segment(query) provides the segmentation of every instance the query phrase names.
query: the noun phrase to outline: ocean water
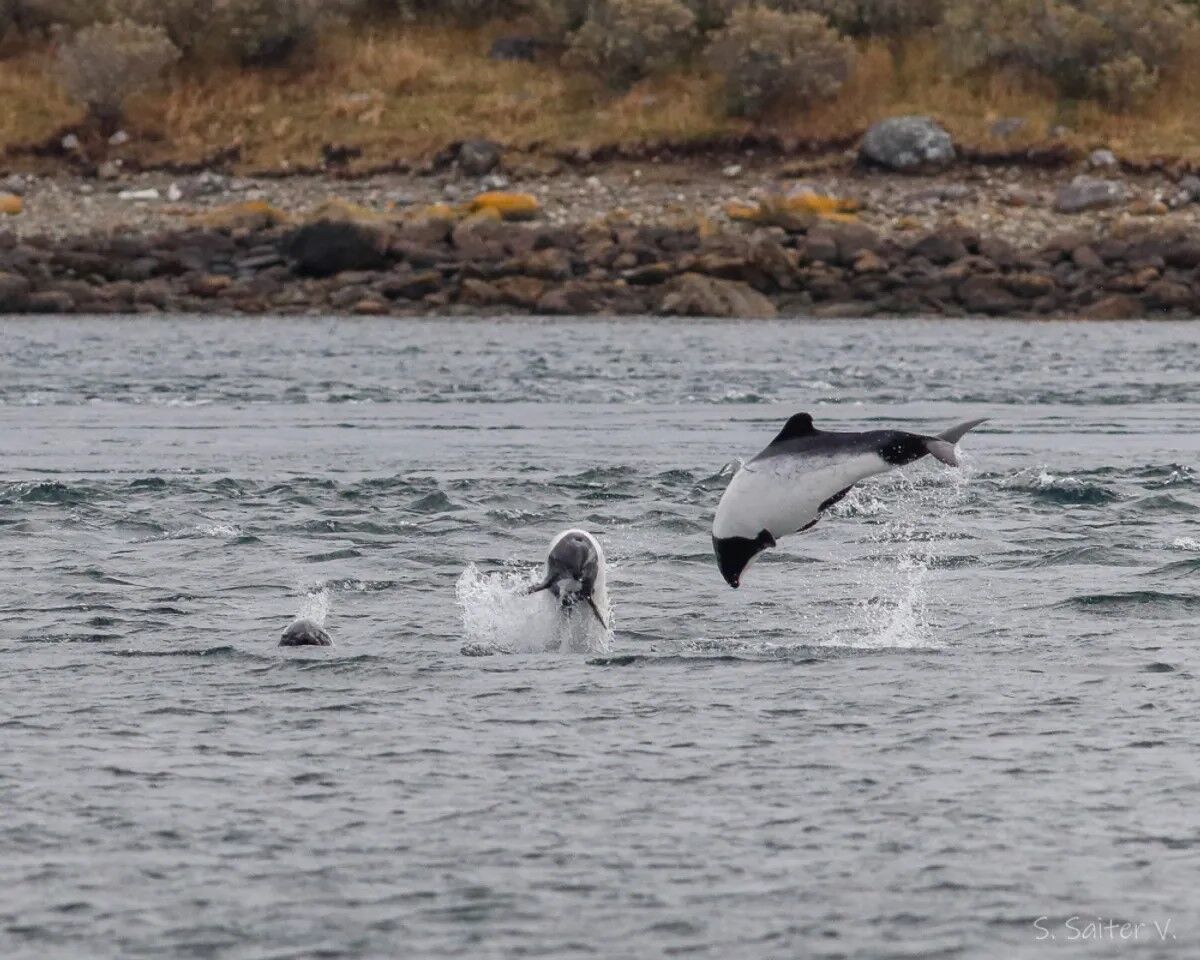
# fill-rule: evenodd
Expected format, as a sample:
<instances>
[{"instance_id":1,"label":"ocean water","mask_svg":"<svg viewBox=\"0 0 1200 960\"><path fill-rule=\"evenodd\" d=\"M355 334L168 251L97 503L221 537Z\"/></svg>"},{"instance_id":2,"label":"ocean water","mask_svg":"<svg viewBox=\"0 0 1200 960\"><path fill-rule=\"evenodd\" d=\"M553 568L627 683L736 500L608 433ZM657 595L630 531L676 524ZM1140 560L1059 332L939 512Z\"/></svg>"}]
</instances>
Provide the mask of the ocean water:
<instances>
[{"instance_id":1,"label":"ocean water","mask_svg":"<svg viewBox=\"0 0 1200 960\"><path fill-rule=\"evenodd\" d=\"M0 890L0 958L231 958L895 958L1200 957L1200 684L1200 327L1183 323L462 321L41 318L0 322ZM926 462L863 484L814 529L765 554L736 593L724 585L711 558L710 518L731 470L800 409L827 427L940 429L979 415L993 419L964 441L961 471ZM582 651L555 641L526 596L551 536L568 525L592 530L608 552L613 631ZM325 623L333 649L278 649L280 632L301 614Z\"/></svg>"}]
</instances>

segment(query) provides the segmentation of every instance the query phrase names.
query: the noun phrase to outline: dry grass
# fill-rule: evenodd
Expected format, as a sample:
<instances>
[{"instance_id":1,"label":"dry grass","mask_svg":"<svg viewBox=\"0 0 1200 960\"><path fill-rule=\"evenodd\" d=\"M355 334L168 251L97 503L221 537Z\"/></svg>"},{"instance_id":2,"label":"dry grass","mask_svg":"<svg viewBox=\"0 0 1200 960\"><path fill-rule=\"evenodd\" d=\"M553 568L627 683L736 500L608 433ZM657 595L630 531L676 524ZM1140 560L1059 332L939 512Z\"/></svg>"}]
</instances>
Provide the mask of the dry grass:
<instances>
[{"instance_id":1,"label":"dry grass","mask_svg":"<svg viewBox=\"0 0 1200 960\"><path fill-rule=\"evenodd\" d=\"M398 27L325 36L313 66L297 71L252 71L224 68L177 72L163 90L128 104L138 158L144 162L193 161L232 145L240 146L245 169L282 169L316 163L327 142L361 148L364 166L421 158L462 137L489 137L526 150L685 141L749 131L749 124L722 117L716 79L691 70L648 81L616 99L589 76L548 65L491 62L485 55L494 32L425 27ZM1045 86L1000 73L966 82L943 72L936 44L926 39L909 44L897 66L886 43L871 43L862 51L854 77L835 101L803 115L776 111L757 128L813 142L845 138L881 116L912 112L936 115L966 144L988 146L988 127L999 117L1024 117L1028 125L1007 147L1042 141L1049 126L1067 122L1079 147L1103 142L1133 160L1162 154L1200 160L1200 128L1194 124L1194 105L1200 98L1200 44L1186 53L1181 71L1166 78L1156 96L1134 115L1114 115L1088 103L1066 109ZM82 116L57 88L46 51L29 51L0 62L0 146L39 142Z\"/></svg>"}]
</instances>

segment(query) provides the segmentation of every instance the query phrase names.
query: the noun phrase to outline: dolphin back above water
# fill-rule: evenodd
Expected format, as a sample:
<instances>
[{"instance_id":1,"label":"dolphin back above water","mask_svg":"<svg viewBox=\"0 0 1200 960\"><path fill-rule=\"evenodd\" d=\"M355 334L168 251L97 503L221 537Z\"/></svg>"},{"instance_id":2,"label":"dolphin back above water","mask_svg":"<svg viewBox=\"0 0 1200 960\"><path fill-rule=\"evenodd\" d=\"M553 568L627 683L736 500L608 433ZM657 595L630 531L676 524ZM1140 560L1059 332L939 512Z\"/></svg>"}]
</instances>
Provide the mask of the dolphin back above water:
<instances>
[{"instance_id":1,"label":"dolphin back above water","mask_svg":"<svg viewBox=\"0 0 1200 960\"><path fill-rule=\"evenodd\" d=\"M818 521L822 513L843 498L857 482L931 455L949 466L958 466L955 445L968 432L987 418L965 422L935 437L893 430L857 432L827 432L817 429L810 414L800 413L792 417L769 445L737 472L722 495L713 523L713 543L719 569L729 586L738 588L745 569L760 552L776 545L779 538L808 529Z\"/></svg>"}]
</instances>

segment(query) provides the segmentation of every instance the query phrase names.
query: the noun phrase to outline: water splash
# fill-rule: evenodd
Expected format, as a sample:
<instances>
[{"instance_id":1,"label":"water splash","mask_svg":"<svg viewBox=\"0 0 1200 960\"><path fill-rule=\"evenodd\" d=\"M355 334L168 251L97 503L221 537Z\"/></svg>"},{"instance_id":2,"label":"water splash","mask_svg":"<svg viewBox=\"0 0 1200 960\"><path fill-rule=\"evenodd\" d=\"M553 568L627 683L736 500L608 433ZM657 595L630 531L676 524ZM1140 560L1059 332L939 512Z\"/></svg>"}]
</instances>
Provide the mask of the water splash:
<instances>
[{"instance_id":1,"label":"water splash","mask_svg":"<svg viewBox=\"0 0 1200 960\"><path fill-rule=\"evenodd\" d=\"M297 620L309 620L317 626L324 629L330 606L330 594L327 586L323 585L306 593L302 599L297 616Z\"/></svg>"},{"instance_id":2,"label":"water splash","mask_svg":"<svg viewBox=\"0 0 1200 960\"><path fill-rule=\"evenodd\" d=\"M586 609L580 608L565 616L549 592L530 595L527 590L538 581L538 567L484 574L471 562L456 583L456 599L460 607L465 638L464 653L473 655L557 652L605 653L609 650L611 631L603 630Z\"/></svg>"}]
</instances>

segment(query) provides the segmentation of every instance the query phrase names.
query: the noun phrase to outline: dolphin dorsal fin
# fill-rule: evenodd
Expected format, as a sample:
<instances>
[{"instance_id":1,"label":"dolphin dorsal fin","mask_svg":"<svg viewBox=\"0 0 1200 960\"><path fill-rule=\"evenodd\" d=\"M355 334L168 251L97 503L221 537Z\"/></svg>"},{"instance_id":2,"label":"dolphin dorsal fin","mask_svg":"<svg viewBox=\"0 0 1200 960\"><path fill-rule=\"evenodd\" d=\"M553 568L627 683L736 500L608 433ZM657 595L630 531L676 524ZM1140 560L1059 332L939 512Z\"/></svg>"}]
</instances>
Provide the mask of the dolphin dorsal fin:
<instances>
[{"instance_id":1,"label":"dolphin dorsal fin","mask_svg":"<svg viewBox=\"0 0 1200 960\"><path fill-rule=\"evenodd\" d=\"M817 431L814 426L812 416L807 413L798 413L791 417L777 436L772 440L771 445L778 444L790 440L814 435Z\"/></svg>"}]
</instances>

